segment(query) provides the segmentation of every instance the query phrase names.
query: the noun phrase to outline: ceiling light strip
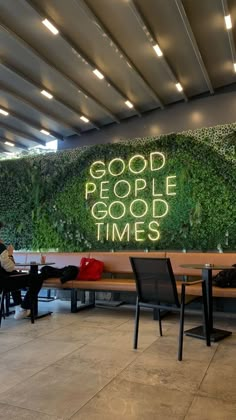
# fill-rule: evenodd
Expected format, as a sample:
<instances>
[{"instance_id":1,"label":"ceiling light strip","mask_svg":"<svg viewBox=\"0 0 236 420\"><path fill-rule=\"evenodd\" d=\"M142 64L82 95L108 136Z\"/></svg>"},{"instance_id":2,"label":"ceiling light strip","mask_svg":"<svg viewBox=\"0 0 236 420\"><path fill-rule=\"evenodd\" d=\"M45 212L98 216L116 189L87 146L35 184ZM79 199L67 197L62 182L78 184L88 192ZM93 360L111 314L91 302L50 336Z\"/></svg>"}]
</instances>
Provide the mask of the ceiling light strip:
<instances>
[{"instance_id":1,"label":"ceiling light strip","mask_svg":"<svg viewBox=\"0 0 236 420\"><path fill-rule=\"evenodd\" d=\"M225 23L227 31L230 47L232 59L232 69L235 73L235 67L234 63L236 63L236 52L235 41L233 35L233 31L229 29L233 28L232 27L232 23L229 11L228 5L228 1L226 0L221 0L223 10L223 14L225 19Z\"/></svg>"},{"instance_id":2,"label":"ceiling light strip","mask_svg":"<svg viewBox=\"0 0 236 420\"><path fill-rule=\"evenodd\" d=\"M160 45L157 44L153 45L153 48L156 53L158 57L162 57L163 55L162 51L159 46Z\"/></svg>"},{"instance_id":3,"label":"ceiling light strip","mask_svg":"<svg viewBox=\"0 0 236 420\"><path fill-rule=\"evenodd\" d=\"M133 104L128 100L126 100L125 103L127 106L127 107L131 109L132 107L133 109Z\"/></svg>"},{"instance_id":4,"label":"ceiling light strip","mask_svg":"<svg viewBox=\"0 0 236 420\"><path fill-rule=\"evenodd\" d=\"M9 114L9 112L5 111L5 110L0 108L0 114L5 115L3 116L8 116Z\"/></svg>"},{"instance_id":5,"label":"ceiling light strip","mask_svg":"<svg viewBox=\"0 0 236 420\"><path fill-rule=\"evenodd\" d=\"M56 35L60 32L58 30L48 19L44 19L42 22L44 26L45 25L49 30L50 31L55 35Z\"/></svg>"},{"instance_id":6,"label":"ceiling light strip","mask_svg":"<svg viewBox=\"0 0 236 420\"><path fill-rule=\"evenodd\" d=\"M40 132L48 136L51 136L50 132L46 131L48 130L42 129L41 128Z\"/></svg>"},{"instance_id":7,"label":"ceiling light strip","mask_svg":"<svg viewBox=\"0 0 236 420\"><path fill-rule=\"evenodd\" d=\"M80 119L86 123L89 123L90 122L89 119L84 116L81 116Z\"/></svg>"},{"instance_id":8,"label":"ceiling light strip","mask_svg":"<svg viewBox=\"0 0 236 420\"><path fill-rule=\"evenodd\" d=\"M181 84L180 83L176 83L176 87L179 92L182 92L183 90L183 88Z\"/></svg>"},{"instance_id":9,"label":"ceiling light strip","mask_svg":"<svg viewBox=\"0 0 236 420\"><path fill-rule=\"evenodd\" d=\"M53 97L53 95L47 91L43 89L41 92L41 94L48 98L48 99L52 99Z\"/></svg>"},{"instance_id":10,"label":"ceiling light strip","mask_svg":"<svg viewBox=\"0 0 236 420\"><path fill-rule=\"evenodd\" d=\"M101 80L104 79L104 76L98 69L94 69L93 72L97 77L98 78Z\"/></svg>"},{"instance_id":11,"label":"ceiling light strip","mask_svg":"<svg viewBox=\"0 0 236 420\"><path fill-rule=\"evenodd\" d=\"M232 29L232 23L230 14L226 15L228 16L224 16L225 21L225 25L227 30Z\"/></svg>"},{"instance_id":12,"label":"ceiling light strip","mask_svg":"<svg viewBox=\"0 0 236 420\"><path fill-rule=\"evenodd\" d=\"M6 144L6 145L11 147L15 147L15 144L11 142L7 141L5 141L4 144Z\"/></svg>"}]
</instances>

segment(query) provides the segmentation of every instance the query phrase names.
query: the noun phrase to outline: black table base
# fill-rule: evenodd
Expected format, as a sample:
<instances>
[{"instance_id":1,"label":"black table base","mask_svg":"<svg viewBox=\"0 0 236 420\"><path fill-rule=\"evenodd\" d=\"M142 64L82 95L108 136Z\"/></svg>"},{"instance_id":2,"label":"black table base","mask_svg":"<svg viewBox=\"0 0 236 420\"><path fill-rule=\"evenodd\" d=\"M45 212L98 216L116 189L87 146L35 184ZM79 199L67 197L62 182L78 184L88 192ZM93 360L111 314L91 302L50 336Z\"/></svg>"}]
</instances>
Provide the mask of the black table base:
<instances>
[{"instance_id":1,"label":"black table base","mask_svg":"<svg viewBox=\"0 0 236 420\"><path fill-rule=\"evenodd\" d=\"M51 311L50 311L43 313L38 313L36 316L35 314L35 319L40 319L50 315L54 312Z\"/></svg>"},{"instance_id":2,"label":"black table base","mask_svg":"<svg viewBox=\"0 0 236 420\"><path fill-rule=\"evenodd\" d=\"M232 332L215 328L213 328L210 335L211 342L217 342L232 334ZM185 331L184 334L187 336L189 336L200 339L206 339L205 337L204 328L203 326L199 326Z\"/></svg>"}]
</instances>

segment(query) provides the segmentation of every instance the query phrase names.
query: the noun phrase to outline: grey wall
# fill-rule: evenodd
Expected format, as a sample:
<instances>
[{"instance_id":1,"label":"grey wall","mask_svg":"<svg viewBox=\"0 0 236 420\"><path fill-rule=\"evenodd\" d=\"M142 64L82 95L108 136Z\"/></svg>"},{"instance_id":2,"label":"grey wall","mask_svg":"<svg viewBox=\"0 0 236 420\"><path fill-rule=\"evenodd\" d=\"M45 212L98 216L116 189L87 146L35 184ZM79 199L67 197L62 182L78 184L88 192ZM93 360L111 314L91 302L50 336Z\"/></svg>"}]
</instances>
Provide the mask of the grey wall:
<instances>
[{"instance_id":1,"label":"grey wall","mask_svg":"<svg viewBox=\"0 0 236 420\"><path fill-rule=\"evenodd\" d=\"M192 130L199 128L206 127L236 122L236 87L233 85L212 96L203 97L187 102L172 105L163 110L156 110L143 115L141 118L135 117L125 120L120 124L112 124L103 128L99 131L90 131L80 136L72 136L63 142L59 142L59 149L73 148L88 145L92 145L106 143L112 143L126 139L134 139L138 137L157 136L173 132L180 132L191 129Z\"/></svg>"}]
</instances>

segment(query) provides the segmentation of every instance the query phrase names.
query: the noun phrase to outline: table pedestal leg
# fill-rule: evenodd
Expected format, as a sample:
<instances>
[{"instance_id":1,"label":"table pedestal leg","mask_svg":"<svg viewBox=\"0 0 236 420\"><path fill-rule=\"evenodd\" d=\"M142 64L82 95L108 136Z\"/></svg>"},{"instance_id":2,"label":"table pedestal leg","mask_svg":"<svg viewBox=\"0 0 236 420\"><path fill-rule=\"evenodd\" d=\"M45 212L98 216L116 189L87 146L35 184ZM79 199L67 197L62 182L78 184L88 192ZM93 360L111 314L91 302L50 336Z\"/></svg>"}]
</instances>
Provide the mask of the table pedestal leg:
<instances>
[{"instance_id":1,"label":"table pedestal leg","mask_svg":"<svg viewBox=\"0 0 236 420\"><path fill-rule=\"evenodd\" d=\"M204 281L205 279L206 285L207 300L208 312L208 319L210 332L210 336L211 342L215 342L219 341L232 334L232 332L224 330L214 328L213 325L213 309L212 286L212 270L208 268L203 268L202 271L202 277ZM199 326L186 331L185 331L184 335L206 340L205 339L205 335L204 326Z\"/></svg>"}]
</instances>

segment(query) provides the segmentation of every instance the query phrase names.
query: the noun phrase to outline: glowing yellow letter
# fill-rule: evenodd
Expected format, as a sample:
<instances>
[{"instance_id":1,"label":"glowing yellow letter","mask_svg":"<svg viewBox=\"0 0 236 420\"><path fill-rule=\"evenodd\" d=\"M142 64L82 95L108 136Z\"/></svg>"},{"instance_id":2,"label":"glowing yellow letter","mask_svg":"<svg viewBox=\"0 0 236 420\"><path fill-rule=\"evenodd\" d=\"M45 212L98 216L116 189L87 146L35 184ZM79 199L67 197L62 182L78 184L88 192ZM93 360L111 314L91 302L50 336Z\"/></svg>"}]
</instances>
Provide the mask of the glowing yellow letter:
<instances>
[{"instance_id":1,"label":"glowing yellow letter","mask_svg":"<svg viewBox=\"0 0 236 420\"><path fill-rule=\"evenodd\" d=\"M155 232L156 234L157 235L153 236L150 234L148 234L148 237L151 241L155 241L159 240L160 236L159 230L155 229L155 227L159 227L159 226L158 222L154 221L153 221L149 223L149 228L151 232Z\"/></svg>"},{"instance_id":2,"label":"glowing yellow letter","mask_svg":"<svg viewBox=\"0 0 236 420\"><path fill-rule=\"evenodd\" d=\"M137 174L143 172L145 169L147 165L147 161L145 160L144 156L140 155L135 155L129 160L128 167L129 165L129 170L133 173ZM131 168L132 161L136 159L141 159L139 160L143 161L143 167L140 169L135 171L135 170Z\"/></svg>"},{"instance_id":3,"label":"glowing yellow letter","mask_svg":"<svg viewBox=\"0 0 236 420\"><path fill-rule=\"evenodd\" d=\"M96 165L99 165L104 167L105 166L104 162L100 161L95 161L90 167L90 175L94 178L98 179L103 177L104 176L106 172L105 169L98 169L100 168L96 169L96 167L93 171L93 167Z\"/></svg>"},{"instance_id":4,"label":"glowing yellow letter","mask_svg":"<svg viewBox=\"0 0 236 420\"><path fill-rule=\"evenodd\" d=\"M97 202L92 206L91 213L94 218L99 220L100 219L104 219L107 215L107 210L105 210L107 208L107 205L105 203L101 202ZM99 217L94 214L95 211L102 214L103 215ZM100 205L105 208L104 210L98 208L101 206ZM96 207L98 207L97 211L96 208Z\"/></svg>"},{"instance_id":5,"label":"glowing yellow letter","mask_svg":"<svg viewBox=\"0 0 236 420\"><path fill-rule=\"evenodd\" d=\"M88 194L91 194L96 191L96 185L94 183L88 182L90 183L86 183L85 193L85 197L86 201L88 197Z\"/></svg>"},{"instance_id":6,"label":"glowing yellow letter","mask_svg":"<svg viewBox=\"0 0 236 420\"><path fill-rule=\"evenodd\" d=\"M146 188L146 180L144 179L136 179L135 182L135 197L137 197L138 193L138 191L142 190Z\"/></svg>"},{"instance_id":7,"label":"glowing yellow letter","mask_svg":"<svg viewBox=\"0 0 236 420\"><path fill-rule=\"evenodd\" d=\"M176 187L176 184L171 184L169 181L169 180L175 178L176 180L176 176L175 175L173 176L167 176L166 179L166 194L169 195L176 195L176 192L169 192L169 188L174 187Z\"/></svg>"},{"instance_id":8,"label":"glowing yellow letter","mask_svg":"<svg viewBox=\"0 0 236 420\"><path fill-rule=\"evenodd\" d=\"M153 217L156 218L161 218L165 216L168 212L169 208L168 207L168 203L164 200L160 199L157 199L153 200ZM162 203L161 206L158 206L157 213L159 212L161 214L156 214L156 204L160 204L158 203ZM162 205L164 205L164 211L162 210L161 209Z\"/></svg>"},{"instance_id":9,"label":"glowing yellow letter","mask_svg":"<svg viewBox=\"0 0 236 420\"><path fill-rule=\"evenodd\" d=\"M150 165L151 171L153 171L160 170L165 164L165 157L163 153L159 152L154 152L150 154ZM155 168L154 165L155 160L154 162L155 155L157 158L157 165Z\"/></svg>"}]
</instances>

